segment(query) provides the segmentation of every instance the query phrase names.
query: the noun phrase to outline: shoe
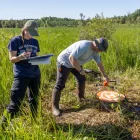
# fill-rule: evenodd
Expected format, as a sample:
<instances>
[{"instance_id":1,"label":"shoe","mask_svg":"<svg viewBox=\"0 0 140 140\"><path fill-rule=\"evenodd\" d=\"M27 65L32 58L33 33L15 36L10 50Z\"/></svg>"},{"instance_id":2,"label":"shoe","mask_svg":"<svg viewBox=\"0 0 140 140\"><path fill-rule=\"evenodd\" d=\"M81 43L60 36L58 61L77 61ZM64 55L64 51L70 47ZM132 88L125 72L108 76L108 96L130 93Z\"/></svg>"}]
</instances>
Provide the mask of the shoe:
<instances>
[{"instance_id":1,"label":"shoe","mask_svg":"<svg viewBox=\"0 0 140 140\"><path fill-rule=\"evenodd\" d=\"M52 93L52 114L55 116L60 116L61 113L59 109L59 104L61 93L61 92L56 90L55 88Z\"/></svg>"}]
</instances>

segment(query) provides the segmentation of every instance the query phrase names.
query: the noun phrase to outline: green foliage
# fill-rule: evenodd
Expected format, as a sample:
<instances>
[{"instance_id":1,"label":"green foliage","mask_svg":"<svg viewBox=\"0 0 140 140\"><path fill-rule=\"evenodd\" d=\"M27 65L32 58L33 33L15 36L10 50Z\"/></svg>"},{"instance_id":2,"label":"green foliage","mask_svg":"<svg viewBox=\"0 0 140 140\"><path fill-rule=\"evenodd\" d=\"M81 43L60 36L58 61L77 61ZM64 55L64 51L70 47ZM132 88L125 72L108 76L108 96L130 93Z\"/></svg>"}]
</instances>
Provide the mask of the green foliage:
<instances>
[{"instance_id":1,"label":"green foliage","mask_svg":"<svg viewBox=\"0 0 140 140\"><path fill-rule=\"evenodd\" d=\"M113 33L111 41L112 40L109 44L110 44L108 51L108 55L104 54L105 55L106 55L103 60L107 62L106 65L109 70L110 68L110 72L111 71L115 70L114 71L118 70L120 71L124 71L129 68L138 68L140 63L139 64L140 56L140 51L139 47L140 43L140 37L139 39L140 32L139 28L132 28L128 27L130 28L118 28L114 34ZM108 58L110 57L111 59ZM136 31L137 29L137 33Z\"/></svg>"},{"instance_id":2,"label":"green foliage","mask_svg":"<svg viewBox=\"0 0 140 140\"><path fill-rule=\"evenodd\" d=\"M138 9L132 13L128 13L127 15L121 16L116 16L109 18L104 19L103 12L100 17L97 13L95 17L91 21L90 17L87 19L85 19L85 15L82 13L79 14L80 18L81 19L72 19L65 17L66 18L50 17L43 17L40 19L33 19L36 20L40 28L41 27L64 27L62 26L68 27L72 27L85 26L90 20L89 24L93 24L91 25L90 26L94 28L97 27L101 26L102 30L104 28L106 31L107 32L108 32L108 27L111 22L113 22L115 24L139 24L140 22L140 9ZM29 19L15 20L11 19L9 20L0 20L0 28L22 28L24 24ZM90 34L87 34L88 31L89 33L88 29L85 28L82 32L81 34L85 34L84 38L90 38L90 37L93 34L95 36L102 36L100 35L104 36L104 33L103 35L100 33L101 34L96 34L91 33L91 35ZM105 24L105 19L106 21L107 25L107 29L105 26L103 28L102 25ZM95 31L97 32L102 32L101 28L100 31ZM111 34L109 33L105 33L106 34ZM96 29L98 30L100 29L98 28ZM111 27L112 29L112 24ZM99 26L98 24L99 22ZM112 30L111 28L110 30ZM104 23L103 22L104 20ZM92 32L92 29L91 30ZM82 38L82 35L81 36Z\"/></svg>"},{"instance_id":3,"label":"green foliage","mask_svg":"<svg viewBox=\"0 0 140 140\"><path fill-rule=\"evenodd\" d=\"M25 110L25 114L16 118L12 121L13 125L10 125L5 133L0 132L0 139L13 139L18 140L23 139L30 140L35 139L44 140L48 139L53 140L53 139L70 140L81 140L85 139L92 140L102 139L107 140L119 140L117 139L124 140L129 139L130 133L128 121L121 115L119 121L114 120L117 116L113 117L114 124L111 124L109 120L107 124L105 121L106 117L104 112L95 112L96 101L97 100L93 101L91 109L93 111L89 114L86 114L85 110L79 112L76 110L80 119L79 119L77 124L62 124L64 123L57 124L50 114L51 102L51 93L55 83L56 77L56 65L57 57L59 53L74 42L79 40L79 33L81 30L81 28L47 28L39 28L39 33L41 35L37 38L39 42L41 51L39 55L54 54L54 55L51 59L51 65L40 65L41 72L42 76L40 94L41 92L39 119L37 124L31 123L30 119L29 108L27 107L27 103L26 99L25 102L21 109ZM131 79L127 80L127 84L125 84L125 79L128 75L130 69L133 74L139 79L140 75L136 74L136 70L140 68L140 30L138 26L127 26L125 25L121 27L120 26L115 30L109 19L109 23L104 21L104 19L99 19L97 18L88 23L89 24L82 28L87 28L90 38L103 36L109 39L109 48L107 53L102 53L101 56L106 71L114 76L116 72L120 73L127 72L126 76L122 75L124 81L122 86L121 91L126 91L125 88L135 84L136 81ZM10 38L16 35L20 34L21 29L0 29L0 54L1 58L0 63L0 114L2 115L4 108L9 102L10 95L9 94L13 78L12 65L8 57L8 51L7 46ZM61 93L63 97L61 101L65 109L70 109L76 104L76 99L73 95L73 90L75 86L75 80L72 75L70 75L64 91L65 94ZM96 65L92 60L83 67L87 68L96 69ZM71 118L75 119L73 114L68 115L66 112L67 121L71 119ZM90 122L93 118L95 120L90 126ZM93 100L93 94L90 94L90 99ZM62 118L56 118L61 120L60 122L64 120L63 115ZM93 92L93 87L90 88L90 93ZM102 124L98 123L99 120L101 120ZM85 112L83 116L82 116L81 112ZM97 119L96 114L100 114ZM84 123L79 122L83 119ZM90 108L89 103L88 106L88 111ZM102 34L105 30L106 34ZM120 78L121 74L117 76ZM103 121L101 118L103 114ZM97 30L101 28L101 31ZM84 119L81 117L85 116ZM107 112L107 117L109 114Z\"/></svg>"},{"instance_id":4,"label":"green foliage","mask_svg":"<svg viewBox=\"0 0 140 140\"><path fill-rule=\"evenodd\" d=\"M40 19L35 19L33 20L37 21L39 27L58 27L62 26L60 27L65 26L70 27L74 27L78 26L78 24L79 20L77 18L77 20L75 19L65 18L49 17L44 17ZM22 28L24 24L28 19L19 20L15 20L11 19L12 20L0 20L0 28Z\"/></svg>"},{"instance_id":5,"label":"green foliage","mask_svg":"<svg viewBox=\"0 0 140 140\"><path fill-rule=\"evenodd\" d=\"M101 54L101 58L105 67L105 68L108 73L112 73L116 71L124 71L128 69L129 68L140 68L140 51L139 47L140 43L140 31L138 27L131 27L133 28L128 27L118 28L110 38L111 32L108 36L104 36L109 38L110 37L109 43L109 48L107 53L103 53ZM40 36L36 38L40 41L39 42L41 50L40 55L50 54L54 54L54 55L51 59L51 65L40 65L42 76L42 89L41 87L42 93L47 90L50 92L51 89L50 86L55 80L56 76L56 63L57 57L61 51L76 41L78 41L79 33L81 30L81 28L39 28L39 30ZM0 46L1 44L0 52L1 58L2 58L0 62L0 74L1 84L0 89L1 87L0 93L0 103L2 103L4 99L6 101L9 99L6 97L10 95L8 93L11 87L12 77L13 79L12 70L12 65L10 61L9 62L7 46L10 39L12 37L16 35L20 34L20 29L1 29L0 32ZM84 65L85 68L92 68L96 69L97 68L95 63L91 61ZM73 78L69 78L73 83ZM97 18L98 23L99 25L99 21ZM91 26L93 25L95 24L91 24ZM90 37L94 35L89 36ZM1 100L2 97L3 100Z\"/></svg>"},{"instance_id":6,"label":"green foliage","mask_svg":"<svg viewBox=\"0 0 140 140\"><path fill-rule=\"evenodd\" d=\"M83 27L80 32L80 36L79 37L81 41L83 39L94 40L95 38L104 37L108 39L110 39L111 36L114 31L114 25L113 25L111 20L110 19L98 18L93 18L93 19L89 21L86 25L86 26Z\"/></svg>"}]
</instances>

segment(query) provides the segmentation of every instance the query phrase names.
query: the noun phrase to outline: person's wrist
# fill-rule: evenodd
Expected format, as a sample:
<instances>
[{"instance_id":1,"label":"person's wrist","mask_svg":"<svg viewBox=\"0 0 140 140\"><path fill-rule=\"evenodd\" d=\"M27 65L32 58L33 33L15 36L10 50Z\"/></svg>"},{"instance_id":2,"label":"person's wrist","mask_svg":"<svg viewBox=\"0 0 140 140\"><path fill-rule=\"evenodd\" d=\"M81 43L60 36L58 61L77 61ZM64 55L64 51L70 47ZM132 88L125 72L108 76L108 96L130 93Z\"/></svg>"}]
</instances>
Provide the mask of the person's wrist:
<instances>
[{"instance_id":1,"label":"person's wrist","mask_svg":"<svg viewBox=\"0 0 140 140\"><path fill-rule=\"evenodd\" d=\"M81 68L82 69L78 72L80 73L84 70Z\"/></svg>"},{"instance_id":2,"label":"person's wrist","mask_svg":"<svg viewBox=\"0 0 140 140\"><path fill-rule=\"evenodd\" d=\"M106 79L108 77L106 73L105 75L103 75Z\"/></svg>"},{"instance_id":3,"label":"person's wrist","mask_svg":"<svg viewBox=\"0 0 140 140\"><path fill-rule=\"evenodd\" d=\"M18 56L17 57L19 61L22 59L22 56L20 55Z\"/></svg>"},{"instance_id":4,"label":"person's wrist","mask_svg":"<svg viewBox=\"0 0 140 140\"><path fill-rule=\"evenodd\" d=\"M21 55L19 55L18 58L20 60L25 59L23 58L26 58Z\"/></svg>"}]
</instances>

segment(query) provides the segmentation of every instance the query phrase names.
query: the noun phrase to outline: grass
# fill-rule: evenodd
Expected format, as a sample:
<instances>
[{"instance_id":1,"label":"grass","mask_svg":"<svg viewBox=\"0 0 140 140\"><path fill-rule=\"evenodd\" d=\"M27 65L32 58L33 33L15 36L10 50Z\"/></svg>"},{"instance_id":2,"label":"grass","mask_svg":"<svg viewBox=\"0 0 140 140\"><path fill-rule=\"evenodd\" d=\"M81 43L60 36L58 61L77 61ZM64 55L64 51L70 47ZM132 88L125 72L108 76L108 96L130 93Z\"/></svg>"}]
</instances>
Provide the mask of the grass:
<instances>
[{"instance_id":1,"label":"grass","mask_svg":"<svg viewBox=\"0 0 140 140\"><path fill-rule=\"evenodd\" d=\"M63 112L62 116L54 118L51 113L51 93L55 83L56 73L56 60L59 53L70 44L78 40L79 32L78 28L39 28L40 37L38 38L41 49L40 55L49 54L55 54L51 59L51 65L40 65L42 76L40 93L41 93L38 117L37 123L33 122L30 116L30 112L26 97L21 107L21 110L16 118L14 119L5 132L0 131L0 139L4 140L8 140L12 139L16 140L32 140L36 139L41 140L85 140L123 140L140 139L140 117L135 112L131 111L124 105L118 105L115 111L108 112L101 109L100 103L96 98L95 94L102 89L95 86L96 81L92 78L92 75L87 75L86 94L88 101L86 104L79 104L76 99L75 81L72 75L70 75L66 84L66 88L63 90L60 103L60 107L62 108ZM140 92L139 88L140 70L140 66L139 62L140 56L140 48L139 50L140 41L139 36L140 32L139 28L128 28L118 28L109 41L109 49L107 53L101 55L102 60L107 71L111 79L115 79L117 81L117 85L115 85L115 90L126 95L126 96L133 106L140 106ZM4 109L9 102L10 97L9 93L11 86L13 77L12 70L12 65L9 61L8 56L7 45L11 37L20 33L20 29L0 29L0 53L1 57L0 66L0 115L2 115ZM96 69L95 63L90 62L83 66L86 68Z\"/></svg>"}]
</instances>

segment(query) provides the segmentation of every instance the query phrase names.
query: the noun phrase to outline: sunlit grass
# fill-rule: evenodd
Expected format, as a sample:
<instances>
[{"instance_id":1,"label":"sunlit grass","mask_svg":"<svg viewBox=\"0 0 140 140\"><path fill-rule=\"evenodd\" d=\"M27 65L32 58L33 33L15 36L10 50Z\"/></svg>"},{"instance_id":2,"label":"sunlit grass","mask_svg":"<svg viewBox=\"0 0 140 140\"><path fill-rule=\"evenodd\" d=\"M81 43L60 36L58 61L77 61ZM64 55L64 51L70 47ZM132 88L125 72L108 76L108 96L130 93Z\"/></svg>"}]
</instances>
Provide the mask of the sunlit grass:
<instances>
[{"instance_id":1,"label":"sunlit grass","mask_svg":"<svg viewBox=\"0 0 140 140\"><path fill-rule=\"evenodd\" d=\"M120 139L125 140L130 133L127 129L123 120L121 125L116 126L109 124L102 125L95 127L89 127L84 124L75 125L73 124L57 124L55 119L51 114L50 110L51 106L51 93L55 83L56 77L56 63L57 57L61 51L79 39L79 28L40 28L39 31L40 36L36 38L39 40L40 47L40 51L39 55L54 54L54 55L51 59L51 64L47 65L40 65L42 78L41 81L41 87L40 92L41 94L39 112L38 123L33 122L31 121L30 112L27 106L22 106L23 111L16 119L12 120L13 124L9 125L5 133L0 132L0 139L5 140L5 139L24 140L32 140L36 139L41 140L51 140L55 139L64 140L88 140L92 139L93 140L97 138L105 140L115 140ZM101 58L108 74L113 78L121 79L124 83L118 88L120 92L124 93L136 80L138 82L139 73L138 72L140 69L140 28L118 28L109 41L109 48L107 53L101 53ZM13 74L12 65L9 60L8 55L8 51L7 46L10 39L14 36L20 34L20 29L0 29L0 80L0 115L2 115L4 109L9 102L10 95L9 95L12 82L13 78ZM71 98L71 91L75 89L75 81L72 75L70 75L65 89L62 94L63 98L61 101L62 104L73 104L76 102L74 98ZM84 67L86 68L97 69L97 68L94 62L88 62ZM121 129L123 124L125 129ZM127 79L127 76L133 79ZM135 76L136 77L131 77L131 75ZM134 74L137 73L137 75Z\"/></svg>"}]
</instances>

